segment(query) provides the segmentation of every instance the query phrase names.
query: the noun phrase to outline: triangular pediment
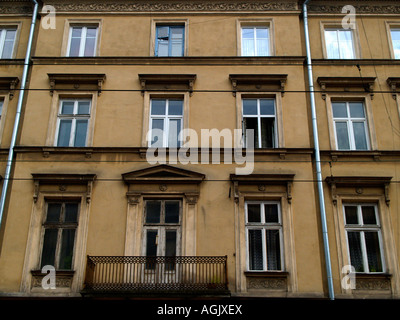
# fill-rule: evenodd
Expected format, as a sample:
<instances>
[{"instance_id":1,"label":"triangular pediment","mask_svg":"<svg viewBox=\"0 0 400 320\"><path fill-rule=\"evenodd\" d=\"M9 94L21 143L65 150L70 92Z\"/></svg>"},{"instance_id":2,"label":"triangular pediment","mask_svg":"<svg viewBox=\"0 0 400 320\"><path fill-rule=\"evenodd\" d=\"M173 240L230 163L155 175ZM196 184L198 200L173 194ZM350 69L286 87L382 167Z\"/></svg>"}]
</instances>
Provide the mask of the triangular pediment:
<instances>
[{"instance_id":1,"label":"triangular pediment","mask_svg":"<svg viewBox=\"0 0 400 320\"><path fill-rule=\"evenodd\" d=\"M151 167L130 172L121 175L123 179L126 183L158 183L162 182L177 183L198 183L205 179L205 175L204 174L167 165L160 165Z\"/></svg>"}]
</instances>

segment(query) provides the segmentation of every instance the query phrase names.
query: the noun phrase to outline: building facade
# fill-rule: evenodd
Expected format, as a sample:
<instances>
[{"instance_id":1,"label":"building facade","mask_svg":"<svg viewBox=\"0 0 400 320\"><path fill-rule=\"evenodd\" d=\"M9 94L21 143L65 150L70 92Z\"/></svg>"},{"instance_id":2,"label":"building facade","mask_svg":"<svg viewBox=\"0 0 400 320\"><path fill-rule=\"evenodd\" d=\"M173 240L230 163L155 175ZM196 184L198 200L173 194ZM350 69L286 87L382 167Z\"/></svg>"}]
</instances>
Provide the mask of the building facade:
<instances>
[{"instance_id":1,"label":"building facade","mask_svg":"<svg viewBox=\"0 0 400 320\"><path fill-rule=\"evenodd\" d=\"M51 1L39 2L37 19L34 15L34 1L6 1L0 8L0 102L2 106L0 133L3 177L7 177L6 167L11 145L13 154L1 225L0 290L2 296L72 297L120 294L136 297L149 294L202 295L246 297L367 298L399 299L400 295L400 246L398 170L400 139L400 5L394 1L263 1L215 1L211 0L175 1ZM18 97L24 93L15 145L12 141ZM29 64L24 63L30 29L34 29ZM53 288L45 287L50 283L47 272L55 269ZM28 73L25 90L21 90L24 67Z\"/></svg>"}]
</instances>

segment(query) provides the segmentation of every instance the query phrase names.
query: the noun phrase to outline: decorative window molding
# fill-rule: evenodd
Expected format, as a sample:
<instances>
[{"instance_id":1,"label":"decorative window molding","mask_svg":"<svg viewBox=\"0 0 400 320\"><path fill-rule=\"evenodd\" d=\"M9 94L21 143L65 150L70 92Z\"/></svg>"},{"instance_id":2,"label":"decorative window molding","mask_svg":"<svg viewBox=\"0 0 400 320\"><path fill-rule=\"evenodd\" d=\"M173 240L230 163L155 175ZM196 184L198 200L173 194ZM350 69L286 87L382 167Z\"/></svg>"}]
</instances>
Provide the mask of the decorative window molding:
<instances>
[{"instance_id":1,"label":"decorative window molding","mask_svg":"<svg viewBox=\"0 0 400 320\"><path fill-rule=\"evenodd\" d=\"M287 74L230 74L229 78L231 82L233 92L232 93L235 97L237 91L244 92L251 92L256 93L273 91L277 92L281 92L282 97L284 95L284 91L287 79Z\"/></svg>"},{"instance_id":2,"label":"decorative window molding","mask_svg":"<svg viewBox=\"0 0 400 320\"><path fill-rule=\"evenodd\" d=\"M57 74L49 73L48 75L50 83L50 95L52 96L55 90L71 90L71 92L78 91L96 91L100 97L102 86L106 78L106 74L71 74L61 73Z\"/></svg>"},{"instance_id":3,"label":"decorative window molding","mask_svg":"<svg viewBox=\"0 0 400 320\"><path fill-rule=\"evenodd\" d=\"M182 199L182 236L181 249L182 255L196 256L196 228L197 204L200 193L200 184L205 180L205 175L192 171L174 167L167 165L159 165L157 166L138 170L122 174L122 179L129 188L126 194L128 201L128 205L125 248L125 255L142 255L142 238L144 199Z\"/></svg>"},{"instance_id":4,"label":"decorative window molding","mask_svg":"<svg viewBox=\"0 0 400 320\"><path fill-rule=\"evenodd\" d=\"M268 30L268 34L267 47L268 52L265 56L274 56L275 54L274 28L274 23L272 18L270 19L237 19L237 56L248 56L243 54L243 45L242 32L243 28L264 28ZM254 54L255 57L260 55Z\"/></svg>"},{"instance_id":5,"label":"decorative window molding","mask_svg":"<svg viewBox=\"0 0 400 320\"><path fill-rule=\"evenodd\" d=\"M317 81L321 88L322 92L322 97L325 101L327 92L325 92L327 88L343 88L343 92L350 92L349 88L355 88L362 89L366 92L370 94L372 100L374 95L373 89L376 77L318 77Z\"/></svg>"},{"instance_id":6,"label":"decorative window molding","mask_svg":"<svg viewBox=\"0 0 400 320\"><path fill-rule=\"evenodd\" d=\"M139 74L139 79L142 90L142 94L143 96L145 91L161 91L168 92L168 91L175 92L177 91L188 92L192 97L194 84L196 79L196 74Z\"/></svg>"},{"instance_id":7,"label":"decorative window molding","mask_svg":"<svg viewBox=\"0 0 400 320\"><path fill-rule=\"evenodd\" d=\"M2 92L6 92L8 95L9 100L12 100L14 96L15 90L19 82L19 78L17 77L0 77L0 91Z\"/></svg>"},{"instance_id":8,"label":"decorative window molding","mask_svg":"<svg viewBox=\"0 0 400 320\"><path fill-rule=\"evenodd\" d=\"M387 79L387 83L390 88L392 92L392 97L395 101L397 98L397 96L400 92L396 91L400 88L400 77L390 77L388 78Z\"/></svg>"}]
</instances>

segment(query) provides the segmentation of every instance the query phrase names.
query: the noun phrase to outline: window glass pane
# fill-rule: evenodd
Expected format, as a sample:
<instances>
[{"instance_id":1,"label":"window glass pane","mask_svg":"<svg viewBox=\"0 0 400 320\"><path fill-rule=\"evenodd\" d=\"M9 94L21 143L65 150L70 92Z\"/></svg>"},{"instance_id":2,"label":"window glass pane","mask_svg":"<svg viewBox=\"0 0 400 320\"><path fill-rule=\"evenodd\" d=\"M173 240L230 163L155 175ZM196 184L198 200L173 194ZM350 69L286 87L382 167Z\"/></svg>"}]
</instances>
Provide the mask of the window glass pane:
<instances>
[{"instance_id":1,"label":"window glass pane","mask_svg":"<svg viewBox=\"0 0 400 320\"><path fill-rule=\"evenodd\" d=\"M348 237L348 241L350 258L351 264L355 269L356 272L364 272L363 260L362 256L361 245L360 233L358 232L349 232L347 233Z\"/></svg>"},{"instance_id":2,"label":"window glass pane","mask_svg":"<svg viewBox=\"0 0 400 320\"><path fill-rule=\"evenodd\" d=\"M268 28L256 28L256 38L257 56L265 56L269 55L269 45L268 32Z\"/></svg>"},{"instance_id":3,"label":"window glass pane","mask_svg":"<svg viewBox=\"0 0 400 320\"><path fill-rule=\"evenodd\" d=\"M278 209L278 205L276 204L266 204L264 205L265 215L265 222L268 223L279 223Z\"/></svg>"},{"instance_id":4,"label":"window glass pane","mask_svg":"<svg viewBox=\"0 0 400 320\"><path fill-rule=\"evenodd\" d=\"M263 260L262 237L262 230L248 230L248 241L249 263L249 269L252 270L263 270Z\"/></svg>"},{"instance_id":5,"label":"window glass pane","mask_svg":"<svg viewBox=\"0 0 400 320\"><path fill-rule=\"evenodd\" d=\"M275 104L273 99L260 99L260 114L263 115L275 115Z\"/></svg>"},{"instance_id":6,"label":"window glass pane","mask_svg":"<svg viewBox=\"0 0 400 320\"><path fill-rule=\"evenodd\" d=\"M158 231L156 230L148 230L146 234L146 256L157 256L157 243Z\"/></svg>"},{"instance_id":7,"label":"window glass pane","mask_svg":"<svg viewBox=\"0 0 400 320\"><path fill-rule=\"evenodd\" d=\"M165 233L165 256L176 256L176 248L177 238L177 234L176 230L166 230Z\"/></svg>"},{"instance_id":8,"label":"window glass pane","mask_svg":"<svg viewBox=\"0 0 400 320\"><path fill-rule=\"evenodd\" d=\"M242 28L242 38L245 39L254 39L254 28Z\"/></svg>"},{"instance_id":9,"label":"window glass pane","mask_svg":"<svg viewBox=\"0 0 400 320\"><path fill-rule=\"evenodd\" d=\"M180 201L165 201L165 223L179 223Z\"/></svg>"},{"instance_id":10,"label":"window glass pane","mask_svg":"<svg viewBox=\"0 0 400 320\"><path fill-rule=\"evenodd\" d=\"M87 132L88 120L76 120L76 128L74 146L77 147L82 147L86 146L86 140Z\"/></svg>"},{"instance_id":11,"label":"window glass pane","mask_svg":"<svg viewBox=\"0 0 400 320\"><path fill-rule=\"evenodd\" d=\"M340 58L343 59L352 59L355 57L353 47L352 31L350 30L339 30L338 32L339 36Z\"/></svg>"},{"instance_id":12,"label":"window glass pane","mask_svg":"<svg viewBox=\"0 0 400 320\"><path fill-rule=\"evenodd\" d=\"M184 32L184 28L182 27L174 27L170 29L171 37L171 50L170 55L173 56L183 56L183 43L184 39L183 38Z\"/></svg>"},{"instance_id":13,"label":"window glass pane","mask_svg":"<svg viewBox=\"0 0 400 320\"><path fill-rule=\"evenodd\" d=\"M60 203L48 203L47 212L46 222L59 222L60 220L60 216L62 204Z\"/></svg>"},{"instance_id":14,"label":"window glass pane","mask_svg":"<svg viewBox=\"0 0 400 320\"><path fill-rule=\"evenodd\" d=\"M346 104L345 102L334 102L336 103L332 103L332 107L333 115L334 118L346 118L348 117L347 113L347 109Z\"/></svg>"},{"instance_id":15,"label":"window glass pane","mask_svg":"<svg viewBox=\"0 0 400 320\"><path fill-rule=\"evenodd\" d=\"M354 103L349 103L350 115L353 118L365 118L364 109L363 103L359 102L352 102Z\"/></svg>"},{"instance_id":16,"label":"window glass pane","mask_svg":"<svg viewBox=\"0 0 400 320\"><path fill-rule=\"evenodd\" d=\"M159 100L161 99L153 99L151 103L151 115L165 115L166 113L166 101L165 99Z\"/></svg>"},{"instance_id":17,"label":"window glass pane","mask_svg":"<svg viewBox=\"0 0 400 320\"><path fill-rule=\"evenodd\" d=\"M380 249L379 242L378 232L365 232L365 239L367 254L369 272L381 272L383 271L381 255Z\"/></svg>"},{"instance_id":18,"label":"window glass pane","mask_svg":"<svg viewBox=\"0 0 400 320\"><path fill-rule=\"evenodd\" d=\"M262 148L274 148L275 146L275 127L274 129L275 119L273 118L261 118L261 138Z\"/></svg>"},{"instance_id":19,"label":"window glass pane","mask_svg":"<svg viewBox=\"0 0 400 320\"><path fill-rule=\"evenodd\" d=\"M258 124L258 119L256 118L244 118L243 121L243 129L245 137L246 146L248 147L252 146L255 148L259 148L259 143L258 139L259 135ZM250 141L251 136L248 136L247 130L252 130L253 134L253 141Z\"/></svg>"},{"instance_id":20,"label":"window glass pane","mask_svg":"<svg viewBox=\"0 0 400 320\"><path fill-rule=\"evenodd\" d=\"M90 114L90 101L78 101L78 114Z\"/></svg>"},{"instance_id":21,"label":"window glass pane","mask_svg":"<svg viewBox=\"0 0 400 320\"><path fill-rule=\"evenodd\" d=\"M6 30L5 38L4 43L2 55L1 57L4 59L8 59L12 58L13 49L14 45L15 36L16 34L16 30Z\"/></svg>"},{"instance_id":22,"label":"window glass pane","mask_svg":"<svg viewBox=\"0 0 400 320\"><path fill-rule=\"evenodd\" d=\"M160 223L161 205L161 201L155 200L153 201L150 200L146 201L146 223Z\"/></svg>"},{"instance_id":23,"label":"window glass pane","mask_svg":"<svg viewBox=\"0 0 400 320\"><path fill-rule=\"evenodd\" d=\"M158 43L158 49L157 56L162 57L166 57L168 56L168 52L169 46L168 40L159 40Z\"/></svg>"},{"instance_id":24,"label":"window glass pane","mask_svg":"<svg viewBox=\"0 0 400 320\"><path fill-rule=\"evenodd\" d=\"M400 59L400 29L393 29L391 30L392 44L394 53L394 57L397 59Z\"/></svg>"},{"instance_id":25,"label":"window glass pane","mask_svg":"<svg viewBox=\"0 0 400 320\"><path fill-rule=\"evenodd\" d=\"M346 224L359 224L358 219L357 210L357 206L345 206L345 212Z\"/></svg>"},{"instance_id":26,"label":"window glass pane","mask_svg":"<svg viewBox=\"0 0 400 320\"><path fill-rule=\"evenodd\" d=\"M254 32L254 28L242 28L242 56L254 56L255 54L255 45Z\"/></svg>"},{"instance_id":27,"label":"window glass pane","mask_svg":"<svg viewBox=\"0 0 400 320\"><path fill-rule=\"evenodd\" d=\"M330 59L338 59L339 57L339 48L337 36L337 31L335 30L325 30L326 49L327 53L327 58Z\"/></svg>"},{"instance_id":28,"label":"window glass pane","mask_svg":"<svg viewBox=\"0 0 400 320\"><path fill-rule=\"evenodd\" d=\"M95 56L95 52L96 38L86 38L84 53L84 56L87 57L91 57Z\"/></svg>"},{"instance_id":29,"label":"window glass pane","mask_svg":"<svg viewBox=\"0 0 400 320\"><path fill-rule=\"evenodd\" d=\"M63 229L62 232L61 249L60 254L59 269L64 270L70 270L72 267L72 262L74 246L75 234L75 229Z\"/></svg>"},{"instance_id":30,"label":"window glass pane","mask_svg":"<svg viewBox=\"0 0 400 320\"><path fill-rule=\"evenodd\" d=\"M367 144L365 128L365 123L363 122L353 122L354 137L355 143L355 149L358 150L366 150L368 149Z\"/></svg>"},{"instance_id":31,"label":"window glass pane","mask_svg":"<svg viewBox=\"0 0 400 320\"><path fill-rule=\"evenodd\" d=\"M65 206L65 216L64 221L67 222L77 222L78 210L79 204L77 203L66 203Z\"/></svg>"},{"instance_id":32,"label":"window glass pane","mask_svg":"<svg viewBox=\"0 0 400 320\"><path fill-rule=\"evenodd\" d=\"M260 204L247 204L247 222L261 222L261 209Z\"/></svg>"},{"instance_id":33,"label":"window glass pane","mask_svg":"<svg viewBox=\"0 0 400 320\"><path fill-rule=\"evenodd\" d=\"M335 122L336 129L337 145L338 149L341 150L349 150L350 148L348 133L347 123L345 122Z\"/></svg>"},{"instance_id":34,"label":"window glass pane","mask_svg":"<svg viewBox=\"0 0 400 320\"><path fill-rule=\"evenodd\" d=\"M280 244L280 235L279 230L266 230L266 235L267 257L267 270L281 270L281 265Z\"/></svg>"},{"instance_id":35,"label":"window glass pane","mask_svg":"<svg viewBox=\"0 0 400 320\"><path fill-rule=\"evenodd\" d=\"M366 224L377 225L376 215L374 206L362 206L361 209L362 210L363 224Z\"/></svg>"},{"instance_id":36,"label":"window glass pane","mask_svg":"<svg viewBox=\"0 0 400 320\"><path fill-rule=\"evenodd\" d=\"M181 120L179 119L170 119L169 122L168 144L168 147L175 148L180 146L180 142L178 141L180 130L181 132Z\"/></svg>"},{"instance_id":37,"label":"window glass pane","mask_svg":"<svg viewBox=\"0 0 400 320\"><path fill-rule=\"evenodd\" d=\"M182 115L183 113L183 101L181 100L169 100L168 107L168 114L171 115Z\"/></svg>"},{"instance_id":38,"label":"window glass pane","mask_svg":"<svg viewBox=\"0 0 400 320\"><path fill-rule=\"evenodd\" d=\"M3 110L2 112L3 108L4 101L0 100L0 119L2 115L2 114Z\"/></svg>"},{"instance_id":39,"label":"window glass pane","mask_svg":"<svg viewBox=\"0 0 400 320\"><path fill-rule=\"evenodd\" d=\"M154 147L163 147L164 135L164 120L162 119L153 119L152 122L152 135L151 146Z\"/></svg>"},{"instance_id":40,"label":"window glass pane","mask_svg":"<svg viewBox=\"0 0 400 320\"><path fill-rule=\"evenodd\" d=\"M165 26L158 26L157 29L157 35L156 54L158 56L168 56L169 46L169 27Z\"/></svg>"},{"instance_id":41,"label":"window glass pane","mask_svg":"<svg viewBox=\"0 0 400 320\"><path fill-rule=\"evenodd\" d=\"M256 115L258 114L257 107L257 100L255 99L243 99L243 115Z\"/></svg>"},{"instance_id":42,"label":"window glass pane","mask_svg":"<svg viewBox=\"0 0 400 320\"><path fill-rule=\"evenodd\" d=\"M72 27L72 32L71 36L70 47L69 56L79 56L80 46L81 39L82 27L74 27L73 29Z\"/></svg>"},{"instance_id":43,"label":"window glass pane","mask_svg":"<svg viewBox=\"0 0 400 320\"><path fill-rule=\"evenodd\" d=\"M60 120L59 129L59 134L58 139L57 146L69 146L70 136L71 132L72 120Z\"/></svg>"},{"instance_id":44,"label":"window glass pane","mask_svg":"<svg viewBox=\"0 0 400 320\"><path fill-rule=\"evenodd\" d=\"M66 114L70 115L74 114L74 101L62 101L62 103L61 114L66 115Z\"/></svg>"},{"instance_id":45,"label":"window glass pane","mask_svg":"<svg viewBox=\"0 0 400 320\"><path fill-rule=\"evenodd\" d=\"M256 35L257 39L267 39L268 37L268 28L256 28Z\"/></svg>"},{"instance_id":46,"label":"window glass pane","mask_svg":"<svg viewBox=\"0 0 400 320\"><path fill-rule=\"evenodd\" d=\"M58 229L45 229L44 237L43 241L43 245L41 261L41 267L45 266L46 265L50 265L56 267L55 264L55 254L57 243L57 241Z\"/></svg>"}]
</instances>

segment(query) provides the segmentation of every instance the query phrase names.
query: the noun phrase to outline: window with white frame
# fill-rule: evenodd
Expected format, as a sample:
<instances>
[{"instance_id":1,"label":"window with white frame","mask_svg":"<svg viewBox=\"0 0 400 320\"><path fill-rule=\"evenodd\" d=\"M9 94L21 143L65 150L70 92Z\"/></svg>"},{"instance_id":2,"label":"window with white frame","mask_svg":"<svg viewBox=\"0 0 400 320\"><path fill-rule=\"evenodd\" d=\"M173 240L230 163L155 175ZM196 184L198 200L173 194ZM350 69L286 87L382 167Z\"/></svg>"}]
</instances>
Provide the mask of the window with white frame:
<instances>
[{"instance_id":1,"label":"window with white frame","mask_svg":"<svg viewBox=\"0 0 400 320\"><path fill-rule=\"evenodd\" d=\"M146 257L154 257L158 256L173 257L179 254L180 249L181 219L181 201L176 199L163 200L155 199L145 200L144 213L144 221L143 246L143 250ZM153 264L151 259L147 259L146 269L153 269L156 267L154 262ZM174 270L174 264L173 260L169 260L169 263L166 264L166 270Z\"/></svg>"},{"instance_id":2,"label":"window with white frame","mask_svg":"<svg viewBox=\"0 0 400 320\"><path fill-rule=\"evenodd\" d=\"M156 25L156 31L155 52L155 56L162 57L175 57L184 56L185 27L184 25L165 25Z\"/></svg>"},{"instance_id":3,"label":"window with white frame","mask_svg":"<svg viewBox=\"0 0 400 320\"><path fill-rule=\"evenodd\" d=\"M41 268L46 265L54 266L56 270L71 270L73 266L73 260L75 244L75 237L78 224L79 202L46 201L46 217L43 225L42 244L40 264Z\"/></svg>"},{"instance_id":4,"label":"window with white frame","mask_svg":"<svg viewBox=\"0 0 400 320\"><path fill-rule=\"evenodd\" d=\"M325 32L326 55L328 59L355 59L356 57L353 35L353 31L350 29L326 28L324 32Z\"/></svg>"},{"instance_id":5,"label":"window with white frame","mask_svg":"<svg viewBox=\"0 0 400 320\"><path fill-rule=\"evenodd\" d=\"M166 147L175 148L180 147L181 143L180 139L180 135L183 125L183 99L164 99L152 98L150 102L150 124L151 136L150 147Z\"/></svg>"},{"instance_id":6,"label":"window with white frame","mask_svg":"<svg viewBox=\"0 0 400 320\"><path fill-rule=\"evenodd\" d=\"M13 53L14 49L16 36L17 32L17 28L15 27L4 27L0 26L0 58L3 59L10 59L13 57Z\"/></svg>"},{"instance_id":7,"label":"window with white frame","mask_svg":"<svg viewBox=\"0 0 400 320\"><path fill-rule=\"evenodd\" d=\"M256 26L253 27L249 26L243 26L241 29L241 56L270 56L270 40L269 29L268 27Z\"/></svg>"},{"instance_id":8,"label":"window with white frame","mask_svg":"<svg viewBox=\"0 0 400 320\"><path fill-rule=\"evenodd\" d=\"M332 110L335 133L337 150L369 150L368 125L364 105L362 102L332 102Z\"/></svg>"},{"instance_id":9,"label":"window with white frame","mask_svg":"<svg viewBox=\"0 0 400 320\"><path fill-rule=\"evenodd\" d=\"M400 28L392 28L390 32L391 33L391 37L393 50L393 54L395 59L400 59Z\"/></svg>"},{"instance_id":10,"label":"window with white frame","mask_svg":"<svg viewBox=\"0 0 400 320\"><path fill-rule=\"evenodd\" d=\"M64 99L60 101L56 137L56 146L65 147L85 147L87 143L87 136L90 117L91 101L90 99Z\"/></svg>"},{"instance_id":11,"label":"window with white frame","mask_svg":"<svg viewBox=\"0 0 400 320\"><path fill-rule=\"evenodd\" d=\"M242 113L243 117L242 122L242 128L244 136L244 142L246 146L254 145L254 148L273 148L277 146L276 114L275 100L270 98L259 98L255 99L249 98L242 98ZM247 130L253 130L254 141L249 141L250 138L247 134Z\"/></svg>"},{"instance_id":12,"label":"window with white frame","mask_svg":"<svg viewBox=\"0 0 400 320\"><path fill-rule=\"evenodd\" d=\"M68 46L67 55L70 57L92 57L96 55L96 52L98 28L97 26L71 26L70 29Z\"/></svg>"},{"instance_id":13,"label":"window with white frame","mask_svg":"<svg viewBox=\"0 0 400 320\"><path fill-rule=\"evenodd\" d=\"M354 268L356 272L372 273L375 272L384 272L385 270L383 255L381 229L377 206L373 204L344 204L345 226L350 263Z\"/></svg>"},{"instance_id":14,"label":"window with white frame","mask_svg":"<svg viewBox=\"0 0 400 320\"><path fill-rule=\"evenodd\" d=\"M264 201L249 201L245 203L246 224L247 254L247 267L249 271L281 271L284 269L283 264L283 252L282 223L280 205L278 202Z\"/></svg>"}]
</instances>

